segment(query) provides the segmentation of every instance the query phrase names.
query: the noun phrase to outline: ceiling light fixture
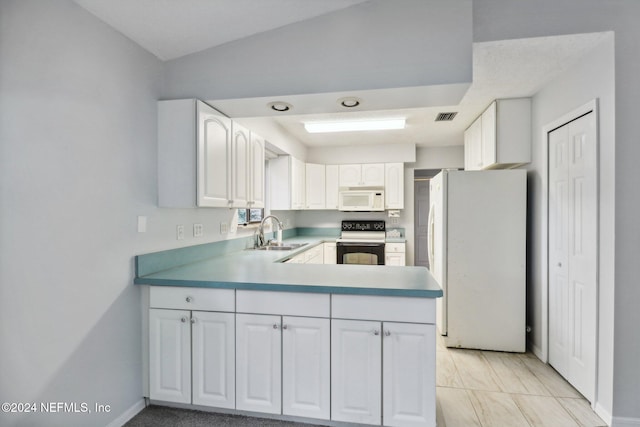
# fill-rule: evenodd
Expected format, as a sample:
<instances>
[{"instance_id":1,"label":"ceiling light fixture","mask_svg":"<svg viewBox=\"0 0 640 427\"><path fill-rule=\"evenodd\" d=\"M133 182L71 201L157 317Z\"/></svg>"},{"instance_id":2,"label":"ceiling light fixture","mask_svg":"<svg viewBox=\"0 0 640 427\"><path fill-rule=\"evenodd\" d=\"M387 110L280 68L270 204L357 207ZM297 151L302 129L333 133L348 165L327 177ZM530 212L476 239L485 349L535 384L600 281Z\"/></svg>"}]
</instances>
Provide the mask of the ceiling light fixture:
<instances>
[{"instance_id":1,"label":"ceiling light fixture","mask_svg":"<svg viewBox=\"0 0 640 427\"><path fill-rule=\"evenodd\" d=\"M356 107L360 105L362 100L356 97L345 97L337 100L338 103L343 106L343 107L350 108Z\"/></svg>"},{"instance_id":2,"label":"ceiling light fixture","mask_svg":"<svg viewBox=\"0 0 640 427\"><path fill-rule=\"evenodd\" d=\"M280 101L275 101L267 104L268 107L273 110L279 112L285 112L290 110L294 107L292 105L286 102Z\"/></svg>"},{"instance_id":3,"label":"ceiling light fixture","mask_svg":"<svg viewBox=\"0 0 640 427\"><path fill-rule=\"evenodd\" d=\"M404 129L406 118L396 118L392 119L360 120L323 122L309 122L303 123L307 132L312 133L344 132L355 131L383 130Z\"/></svg>"}]
</instances>

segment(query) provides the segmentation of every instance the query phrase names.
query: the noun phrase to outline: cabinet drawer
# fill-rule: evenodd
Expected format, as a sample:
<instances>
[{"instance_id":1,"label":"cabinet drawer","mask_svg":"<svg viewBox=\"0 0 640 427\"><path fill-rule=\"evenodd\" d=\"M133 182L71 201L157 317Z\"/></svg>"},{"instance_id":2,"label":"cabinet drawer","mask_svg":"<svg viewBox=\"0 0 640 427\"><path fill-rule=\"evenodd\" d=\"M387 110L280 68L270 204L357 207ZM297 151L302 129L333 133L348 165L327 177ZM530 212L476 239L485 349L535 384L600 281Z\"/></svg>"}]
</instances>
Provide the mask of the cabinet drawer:
<instances>
[{"instance_id":1,"label":"cabinet drawer","mask_svg":"<svg viewBox=\"0 0 640 427\"><path fill-rule=\"evenodd\" d=\"M320 294L285 292L255 291L237 290L236 299L237 312L242 313L249 313L319 317L330 317L330 294Z\"/></svg>"},{"instance_id":2,"label":"cabinet drawer","mask_svg":"<svg viewBox=\"0 0 640 427\"><path fill-rule=\"evenodd\" d=\"M385 252L390 253L404 253L405 251L405 243L386 243L385 246Z\"/></svg>"},{"instance_id":3,"label":"cabinet drawer","mask_svg":"<svg viewBox=\"0 0 640 427\"><path fill-rule=\"evenodd\" d=\"M196 288L188 287L166 287L150 286L150 308L157 308L181 309L190 310L215 311L222 311L231 312L235 311L235 290L229 289Z\"/></svg>"},{"instance_id":4,"label":"cabinet drawer","mask_svg":"<svg viewBox=\"0 0 640 427\"><path fill-rule=\"evenodd\" d=\"M435 298L394 297L358 295L334 295L332 297L332 318L406 322L435 324Z\"/></svg>"}]
</instances>

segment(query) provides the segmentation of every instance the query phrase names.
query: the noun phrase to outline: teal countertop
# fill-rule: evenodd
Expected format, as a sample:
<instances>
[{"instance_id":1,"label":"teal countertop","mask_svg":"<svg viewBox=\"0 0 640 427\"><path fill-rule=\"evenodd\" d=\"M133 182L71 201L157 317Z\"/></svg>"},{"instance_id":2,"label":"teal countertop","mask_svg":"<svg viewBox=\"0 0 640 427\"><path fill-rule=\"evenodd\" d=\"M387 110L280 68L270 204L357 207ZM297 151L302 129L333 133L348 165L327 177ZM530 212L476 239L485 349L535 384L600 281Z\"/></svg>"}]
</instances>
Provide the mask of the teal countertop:
<instances>
[{"instance_id":1,"label":"teal countertop","mask_svg":"<svg viewBox=\"0 0 640 427\"><path fill-rule=\"evenodd\" d=\"M287 237L284 242L299 243L304 242L308 244L298 249L287 251L265 251L237 249L226 253L218 253L207 246L184 248L136 257L136 273L135 284L150 285L222 288L256 290L399 296L434 298L442 297L442 290L427 269L423 267L311 264L282 263L287 259L326 241L335 241L335 236L305 236ZM200 257L193 255L199 252L207 254ZM183 255L187 250L191 259ZM181 259L184 263L177 263L174 259Z\"/></svg>"}]
</instances>

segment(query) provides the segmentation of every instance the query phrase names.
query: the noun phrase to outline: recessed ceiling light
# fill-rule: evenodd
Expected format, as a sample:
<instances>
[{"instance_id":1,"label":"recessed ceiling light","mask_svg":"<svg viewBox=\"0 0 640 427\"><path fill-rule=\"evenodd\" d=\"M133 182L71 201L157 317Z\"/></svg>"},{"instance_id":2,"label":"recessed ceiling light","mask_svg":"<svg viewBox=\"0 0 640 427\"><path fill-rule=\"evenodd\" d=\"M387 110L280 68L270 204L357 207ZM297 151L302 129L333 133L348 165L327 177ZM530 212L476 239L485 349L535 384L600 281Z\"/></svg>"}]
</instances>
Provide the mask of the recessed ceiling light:
<instances>
[{"instance_id":1,"label":"recessed ceiling light","mask_svg":"<svg viewBox=\"0 0 640 427\"><path fill-rule=\"evenodd\" d=\"M383 130L402 129L405 127L405 118L395 118L391 119L359 120L343 121L321 122L308 122L304 123L305 129L310 133L346 132L353 131Z\"/></svg>"},{"instance_id":2,"label":"recessed ceiling light","mask_svg":"<svg viewBox=\"0 0 640 427\"><path fill-rule=\"evenodd\" d=\"M286 102L280 101L275 101L267 104L268 107L273 110L279 112L285 112L290 110L294 107L292 105Z\"/></svg>"},{"instance_id":3,"label":"recessed ceiling light","mask_svg":"<svg viewBox=\"0 0 640 427\"><path fill-rule=\"evenodd\" d=\"M338 103L343 106L343 107L350 108L356 107L360 105L362 100L356 97L345 97L337 100Z\"/></svg>"}]
</instances>

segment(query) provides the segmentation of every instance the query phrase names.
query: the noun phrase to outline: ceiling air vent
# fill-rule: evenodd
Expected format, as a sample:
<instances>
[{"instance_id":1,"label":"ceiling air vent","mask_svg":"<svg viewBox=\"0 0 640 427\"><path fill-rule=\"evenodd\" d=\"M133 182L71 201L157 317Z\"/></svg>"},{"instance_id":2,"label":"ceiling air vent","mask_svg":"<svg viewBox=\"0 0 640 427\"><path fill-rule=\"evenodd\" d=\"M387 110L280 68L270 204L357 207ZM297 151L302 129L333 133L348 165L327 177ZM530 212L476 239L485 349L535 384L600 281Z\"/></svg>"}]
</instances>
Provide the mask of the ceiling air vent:
<instances>
[{"instance_id":1,"label":"ceiling air vent","mask_svg":"<svg viewBox=\"0 0 640 427\"><path fill-rule=\"evenodd\" d=\"M441 121L452 121L457 114L457 112L444 112L438 114L435 120L436 122Z\"/></svg>"}]
</instances>

